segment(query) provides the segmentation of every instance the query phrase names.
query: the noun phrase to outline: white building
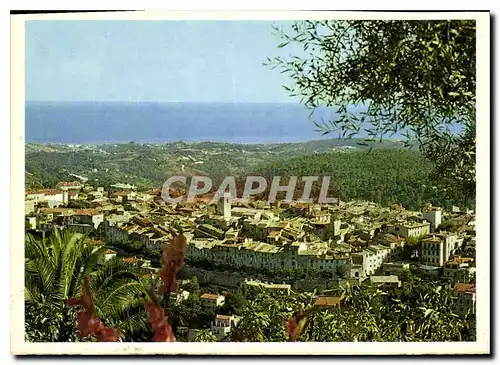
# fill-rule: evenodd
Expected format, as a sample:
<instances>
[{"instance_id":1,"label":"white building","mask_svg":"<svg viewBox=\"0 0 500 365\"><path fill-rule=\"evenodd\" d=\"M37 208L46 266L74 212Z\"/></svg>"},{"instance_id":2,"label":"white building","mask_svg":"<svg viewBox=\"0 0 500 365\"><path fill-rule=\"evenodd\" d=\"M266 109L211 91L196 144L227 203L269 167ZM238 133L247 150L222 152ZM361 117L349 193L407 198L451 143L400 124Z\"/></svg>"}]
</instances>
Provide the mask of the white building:
<instances>
[{"instance_id":1,"label":"white building","mask_svg":"<svg viewBox=\"0 0 500 365\"><path fill-rule=\"evenodd\" d=\"M64 191L75 190L81 190L84 186L84 184L80 182L76 181L72 181L74 182L60 182L57 184L57 188Z\"/></svg>"},{"instance_id":2,"label":"white building","mask_svg":"<svg viewBox=\"0 0 500 365\"><path fill-rule=\"evenodd\" d=\"M225 296L219 294L215 294L205 293L200 297L201 301L202 307L207 310L214 310L218 307L220 307L224 305L225 301Z\"/></svg>"},{"instance_id":3,"label":"white building","mask_svg":"<svg viewBox=\"0 0 500 365\"><path fill-rule=\"evenodd\" d=\"M419 237L428 235L430 232L430 226L431 226L430 222L425 221L420 223L419 222L396 224L392 226L388 226L389 232L396 235L406 238L413 237L417 238Z\"/></svg>"},{"instance_id":4,"label":"white building","mask_svg":"<svg viewBox=\"0 0 500 365\"><path fill-rule=\"evenodd\" d=\"M230 219L231 217L231 194L227 192L225 192L218 202L217 207L218 214L224 217L224 219Z\"/></svg>"},{"instance_id":5,"label":"white building","mask_svg":"<svg viewBox=\"0 0 500 365\"><path fill-rule=\"evenodd\" d=\"M231 330L239 321L240 317L234 315L228 316L230 315L225 315L217 314L214 321L211 324L211 330L213 334L218 338L216 339L221 339L225 337L229 334Z\"/></svg>"},{"instance_id":6,"label":"white building","mask_svg":"<svg viewBox=\"0 0 500 365\"><path fill-rule=\"evenodd\" d=\"M94 229L97 229L104 220L104 214L97 210L93 209L77 209L74 214L74 215L68 218L67 223L68 225L75 224L87 224L93 226Z\"/></svg>"},{"instance_id":7,"label":"white building","mask_svg":"<svg viewBox=\"0 0 500 365\"><path fill-rule=\"evenodd\" d=\"M182 290L178 290L180 291L172 292L170 295L170 296L169 300L176 304L178 304L188 299L190 294L188 291Z\"/></svg>"},{"instance_id":8,"label":"white building","mask_svg":"<svg viewBox=\"0 0 500 365\"><path fill-rule=\"evenodd\" d=\"M438 228L441 223L442 219L442 209L438 207L432 207L423 211L423 218L431 223L431 232L433 232Z\"/></svg>"},{"instance_id":9,"label":"white building","mask_svg":"<svg viewBox=\"0 0 500 365\"><path fill-rule=\"evenodd\" d=\"M314 268L318 271L328 271L334 273L341 267L346 267L349 271L352 264L349 254L330 252L327 242L317 242L313 243L301 242L295 242L280 246L270 244L262 242L248 240L240 244L228 243L215 240L203 240L197 239L190 242L187 255L194 260L206 260L216 265L232 266L236 269L240 267L245 267L271 270L286 269L290 270L299 269L310 269ZM317 247L323 245L323 247Z\"/></svg>"},{"instance_id":10,"label":"white building","mask_svg":"<svg viewBox=\"0 0 500 365\"><path fill-rule=\"evenodd\" d=\"M388 275L390 276L371 276L370 278L370 282L374 284L374 285L387 287L396 288L401 287L401 282L398 277L399 276L392 275Z\"/></svg>"},{"instance_id":11,"label":"white building","mask_svg":"<svg viewBox=\"0 0 500 365\"><path fill-rule=\"evenodd\" d=\"M284 284L286 283L280 284L270 283L253 280L248 280L246 278L242 285L245 285L249 287L257 288L261 287L271 292L280 293L285 293L290 296L291 289L291 285L289 284Z\"/></svg>"},{"instance_id":12,"label":"white building","mask_svg":"<svg viewBox=\"0 0 500 365\"><path fill-rule=\"evenodd\" d=\"M110 188L117 190L136 190L136 186L131 184L123 183L118 183L110 186Z\"/></svg>"},{"instance_id":13,"label":"white building","mask_svg":"<svg viewBox=\"0 0 500 365\"><path fill-rule=\"evenodd\" d=\"M422 243L422 260L424 264L436 266L443 266L444 262L448 261L450 257L463 241L463 238L459 238L456 234L434 234L433 236L423 240Z\"/></svg>"},{"instance_id":14,"label":"white building","mask_svg":"<svg viewBox=\"0 0 500 365\"><path fill-rule=\"evenodd\" d=\"M366 276L372 275L382 266L383 262L387 260L391 252L391 248L386 246L380 245L372 245L359 252L352 253L352 260L353 264L360 265L363 269Z\"/></svg>"},{"instance_id":15,"label":"white building","mask_svg":"<svg viewBox=\"0 0 500 365\"><path fill-rule=\"evenodd\" d=\"M117 253L116 251L109 249L107 249L104 253L104 262L106 262L116 257Z\"/></svg>"},{"instance_id":16,"label":"white building","mask_svg":"<svg viewBox=\"0 0 500 365\"><path fill-rule=\"evenodd\" d=\"M26 222L25 222L27 230L28 229L30 229L35 230L37 226L37 218L35 217L26 217Z\"/></svg>"},{"instance_id":17,"label":"white building","mask_svg":"<svg viewBox=\"0 0 500 365\"><path fill-rule=\"evenodd\" d=\"M41 203L43 202L48 203L49 207L55 207L64 203L63 191L56 189L36 189L34 190L30 190L26 192L25 197L26 201L34 202L34 204Z\"/></svg>"}]
</instances>

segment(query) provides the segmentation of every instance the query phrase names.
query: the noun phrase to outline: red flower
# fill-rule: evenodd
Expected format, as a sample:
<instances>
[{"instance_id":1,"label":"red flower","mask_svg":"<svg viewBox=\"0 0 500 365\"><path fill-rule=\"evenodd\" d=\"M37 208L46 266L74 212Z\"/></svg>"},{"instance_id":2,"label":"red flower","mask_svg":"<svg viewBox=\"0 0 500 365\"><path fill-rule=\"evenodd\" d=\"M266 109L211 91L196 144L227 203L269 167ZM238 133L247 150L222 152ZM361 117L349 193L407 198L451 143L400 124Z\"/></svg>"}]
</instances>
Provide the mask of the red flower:
<instances>
[{"instance_id":1,"label":"red flower","mask_svg":"<svg viewBox=\"0 0 500 365\"><path fill-rule=\"evenodd\" d=\"M297 331L298 327L298 325L296 319L293 317L287 321L285 325L287 334L290 342L291 340L293 343L298 335Z\"/></svg>"},{"instance_id":2,"label":"red flower","mask_svg":"<svg viewBox=\"0 0 500 365\"><path fill-rule=\"evenodd\" d=\"M160 273L162 283L161 294L169 293L175 290L176 282L176 274L185 264L185 257L188 245L186 237L182 235L176 235L171 242L164 245L161 259L162 269ZM145 302L145 308L149 315L148 322L155 331L153 342L174 342L175 338L171 327L168 321L164 310L159 304L154 289L151 294L152 301Z\"/></svg>"},{"instance_id":3,"label":"red flower","mask_svg":"<svg viewBox=\"0 0 500 365\"><path fill-rule=\"evenodd\" d=\"M88 311L93 311L93 302L91 294L88 285L89 279L86 275L86 277L84 277L84 281L82 289L82 293L80 297L76 298L71 298L66 301L66 304L69 306L77 305L81 305Z\"/></svg>"},{"instance_id":4,"label":"red flower","mask_svg":"<svg viewBox=\"0 0 500 365\"><path fill-rule=\"evenodd\" d=\"M163 325L166 319L165 313L163 309L154 301L150 301L145 303L145 308L149 315L148 321L151 325L153 329L157 329Z\"/></svg>"},{"instance_id":5,"label":"red flower","mask_svg":"<svg viewBox=\"0 0 500 365\"><path fill-rule=\"evenodd\" d=\"M307 321L307 316L304 312L304 308L301 307L298 314L288 320L285 324L285 329L288 336L288 340L291 342L295 342L297 337L301 334L304 328Z\"/></svg>"},{"instance_id":6,"label":"red flower","mask_svg":"<svg viewBox=\"0 0 500 365\"><path fill-rule=\"evenodd\" d=\"M156 298L153 298L153 300L145 303L145 308L149 315L148 322L152 327L155 331L153 339L154 342L175 342L175 338L171 328L170 324L168 324L166 315L164 310L161 306L156 303Z\"/></svg>"},{"instance_id":7,"label":"red flower","mask_svg":"<svg viewBox=\"0 0 500 365\"><path fill-rule=\"evenodd\" d=\"M175 338L171 327L168 323L166 323L161 327L157 328L153 337L153 342L175 342Z\"/></svg>"},{"instance_id":8,"label":"red flower","mask_svg":"<svg viewBox=\"0 0 500 365\"><path fill-rule=\"evenodd\" d=\"M91 293L88 286L89 278L84 276L84 282L81 296L77 298L71 298L66 301L67 306L82 305L85 309L85 310L77 314L77 318L79 333L81 337L85 337L93 335L97 335L98 341L107 342L115 342L119 340L119 335L120 333L118 329L110 328L105 328L101 321L95 316L93 301Z\"/></svg>"},{"instance_id":9,"label":"red flower","mask_svg":"<svg viewBox=\"0 0 500 365\"><path fill-rule=\"evenodd\" d=\"M178 235L173 238L172 242L165 244L163 248L162 259L161 257L162 269L160 276L162 283L162 291L165 293L169 293L175 289L176 281L176 274L184 265L185 261L184 261L188 246L186 237L182 235Z\"/></svg>"},{"instance_id":10,"label":"red flower","mask_svg":"<svg viewBox=\"0 0 500 365\"><path fill-rule=\"evenodd\" d=\"M98 334L103 326L101 321L91 312L86 310L78 313L77 318L78 323L79 333L81 337L85 337Z\"/></svg>"},{"instance_id":11,"label":"red flower","mask_svg":"<svg viewBox=\"0 0 500 365\"><path fill-rule=\"evenodd\" d=\"M119 340L120 336L120 332L118 329L112 328L102 328L97 334L99 343L100 342L116 342Z\"/></svg>"}]
</instances>

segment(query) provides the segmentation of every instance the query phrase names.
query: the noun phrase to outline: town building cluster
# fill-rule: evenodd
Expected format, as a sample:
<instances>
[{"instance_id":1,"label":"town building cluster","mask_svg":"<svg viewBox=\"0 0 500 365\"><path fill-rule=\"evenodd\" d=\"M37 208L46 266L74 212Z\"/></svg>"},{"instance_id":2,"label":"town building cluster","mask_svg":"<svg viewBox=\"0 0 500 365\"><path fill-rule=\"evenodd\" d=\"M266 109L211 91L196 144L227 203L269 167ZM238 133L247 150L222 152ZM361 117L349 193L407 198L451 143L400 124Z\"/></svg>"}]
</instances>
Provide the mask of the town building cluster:
<instances>
[{"instance_id":1,"label":"town building cluster","mask_svg":"<svg viewBox=\"0 0 500 365\"><path fill-rule=\"evenodd\" d=\"M28 190L25 197L26 229L45 233L57 227L85 233L108 246L107 257L117 255L114 247L133 242L149 250L160 250L173 234L181 232L190 238L188 249L188 266L208 265L214 270L252 272L245 281L246 285L261 286L286 292L291 290L290 282L283 284L264 283L248 279L257 272L264 271L266 277L275 277L279 280L293 277L293 273L304 272L315 274L326 280L369 280L377 285L399 287L405 271L416 269L425 277L446 282L457 292L456 311L460 314L475 310L475 229L473 212L455 208L448 213L437 207L429 206L419 212L407 210L398 205L381 207L374 203L361 201L341 202L329 205L297 202L293 203L254 201L246 203L231 203L230 196L226 193L217 204L209 204L210 199L199 198L194 202L164 203L159 188L141 192L134 186L126 184L115 184L107 190L81 182L59 182L55 188ZM213 333L222 337L239 318L219 315L212 324ZM213 309L223 304L223 297L205 293L201 298L207 306ZM449 231L441 229L444 221L456 228ZM182 300L183 294L176 293L173 299ZM321 299L319 303L328 304L328 299Z\"/></svg>"}]
</instances>

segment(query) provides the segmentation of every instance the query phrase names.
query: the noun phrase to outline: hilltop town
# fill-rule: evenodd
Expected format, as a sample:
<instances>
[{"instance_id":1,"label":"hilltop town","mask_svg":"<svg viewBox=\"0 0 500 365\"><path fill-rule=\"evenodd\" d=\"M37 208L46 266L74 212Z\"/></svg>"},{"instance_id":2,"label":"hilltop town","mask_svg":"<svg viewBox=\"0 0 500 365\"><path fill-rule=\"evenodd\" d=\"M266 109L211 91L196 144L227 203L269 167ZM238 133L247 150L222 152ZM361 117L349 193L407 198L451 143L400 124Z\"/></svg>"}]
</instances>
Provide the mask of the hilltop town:
<instances>
[{"instance_id":1,"label":"hilltop town","mask_svg":"<svg viewBox=\"0 0 500 365\"><path fill-rule=\"evenodd\" d=\"M206 324L216 339L224 339L238 321L239 316L219 310L224 306L227 293L236 288L260 288L285 295L295 292L318 293L314 296L317 306L329 308L340 304L340 297L331 294L332 290L368 282L388 290L401 287L409 272L424 282L437 282L452 289L456 295L454 309L458 316L475 314L475 216L473 211L455 206L449 211L428 204L421 212L408 210L397 204L386 207L367 201L341 201L328 205L312 203L251 201L247 203L232 203L226 194L216 204L210 204L210 199L202 197L191 203L168 204L162 201L160 189L140 190L131 184L114 183L108 189L80 181L65 181L50 188L26 190L25 200L26 231L44 237L55 229L68 230L83 233L89 237L89 244L106 248L105 260L119 258L147 272L153 277L158 276L160 249L176 234L181 233L189 238L187 264L179 274L180 289L171 295L171 300L182 302L194 294L181 284L189 284L195 277L203 289L196 292L205 310L213 315ZM190 339L199 332L200 328L185 328L185 336Z\"/></svg>"}]
</instances>

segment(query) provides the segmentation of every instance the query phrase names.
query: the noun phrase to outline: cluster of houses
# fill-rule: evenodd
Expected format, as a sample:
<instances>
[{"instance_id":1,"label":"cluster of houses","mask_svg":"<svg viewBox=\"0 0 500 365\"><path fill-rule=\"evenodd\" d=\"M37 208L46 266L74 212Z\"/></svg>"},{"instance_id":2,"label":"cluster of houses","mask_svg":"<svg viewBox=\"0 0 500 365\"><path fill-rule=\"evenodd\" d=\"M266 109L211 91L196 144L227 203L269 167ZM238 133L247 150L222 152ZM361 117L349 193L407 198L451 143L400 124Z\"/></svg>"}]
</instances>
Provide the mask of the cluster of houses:
<instances>
[{"instance_id":1,"label":"cluster of houses","mask_svg":"<svg viewBox=\"0 0 500 365\"><path fill-rule=\"evenodd\" d=\"M214 313L214 317L210 324L210 332L220 341L228 340L228 335L240 321L241 317L236 315L217 314L218 309L224 305L225 301L225 296L220 294L204 293L200 297L201 304L204 310ZM245 280L240 284L245 290L249 290L263 288L273 295L281 294L284 295L291 293L291 284L278 284L263 282L256 280ZM340 306L341 299L339 296L315 295L314 300L316 305L324 309ZM190 340L196 337L200 330L196 329L191 329L185 328L185 332L181 329L180 333L184 335L186 339ZM187 299L189 293L185 291L179 291L185 294L183 300ZM174 294L174 300L178 300L180 294Z\"/></svg>"},{"instance_id":2,"label":"cluster of houses","mask_svg":"<svg viewBox=\"0 0 500 365\"><path fill-rule=\"evenodd\" d=\"M262 270L267 273L300 270L328 273L330 279L342 279L369 280L380 285L399 286L403 272L415 266L434 280L447 280L460 293L475 293L473 282L475 274L475 237L474 214L455 209L448 213L437 207L428 207L421 212L408 211L400 206L382 207L370 202L356 201L324 205L309 203L269 203L260 201L232 204L229 195L224 195L217 204L211 205L205 200L188 203L166 204L161 198L159 189L140 192L131 184L114 184L107 192L101 187L94 187L82 182L60 182L52 189L39 189L26 191L26 227L31 230L48 231L58 226L89 234L111 245L135 242L151 250L158 250L171 239L172 233L181 231L192 237L188 247L188 256L191 263L208 262L216 267L232 267L235 271ZM439 231L442 220L461 222L460 229L453 232ZM463 299L463 305L474 305L475 300ZM229 319L221 318L214 323L222 324ZM467 290L457 284L467 284Z\"/></svg>"}]
</instances>

